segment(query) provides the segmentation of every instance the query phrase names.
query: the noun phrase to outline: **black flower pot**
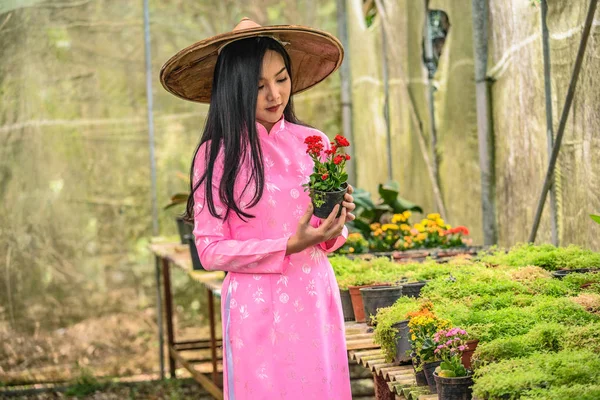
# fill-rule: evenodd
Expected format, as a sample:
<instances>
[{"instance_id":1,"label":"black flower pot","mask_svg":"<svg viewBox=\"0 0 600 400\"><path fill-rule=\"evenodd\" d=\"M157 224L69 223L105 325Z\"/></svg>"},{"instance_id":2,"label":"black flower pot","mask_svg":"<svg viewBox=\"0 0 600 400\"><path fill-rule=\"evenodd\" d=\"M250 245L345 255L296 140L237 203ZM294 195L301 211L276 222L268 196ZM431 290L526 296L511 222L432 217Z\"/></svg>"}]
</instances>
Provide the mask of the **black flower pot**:
<instances>
[{"instance_id":1,"label":"black flower pot","mask_svg":"<svg viewBox=\"0 0 600 400\"><path fill-rule=\"evenodd\" d=\"M188 244L192 260L192 264L193 270L205 270L200 261L195 243L194 236L192 235L186 235L185 240Z\"/></svg>"},{"instance_id":2,"label":"black flower pot","mask_svg":"<svg viewBox=\"0 0 600 400\"><path fill-rule=\"evenodd\" d=\"M472 400L472 387L474 383L472 377L473 376L447 378L438 376L437 373L434 373L434 378L437 386L438 400Z\"/></svg>"},{"instance_id":3,"label":"black flower pot","mask_svg":"<svg viewBox=\"0 0 600 400\"><path fill-rule=\"evenodd\" d=\"M409 341L410 333L410 329L408 326L409 320L404 320L399 322L392 325L392 327L397 329L398 333L396 337L396 355L393 360L397 363L404 362L411 360L409 353L411 346Z\"/></svg>"},{"instance_id":4,"label":"black flower pot","mask_svg":"<svg viewBox=\"0 0 600 400\"><path fill-rule=\"evenodd\" d=\"M331 192L326 192L315 190L311 191L311 198L314 209L313 208L313 213L316 217L324 219L328 217L331 213L336 205L339 204L340 206L337 216L340 217L342 209L341 204L347 191L348 186L347 183L342 183L342 190ZM323 199L324 203L319 206L315 205L315 197L319 197Z\"/></svg>"},{"instance_id":5,"label":"black flower pot","mask_svg":"<svg viewBox=\"0 0 600 400\"><path fill-rule=\"evenodd\" d=\"M569 274L574 273L584 273L600 271L598 269L586 268L583 269L579 269L561 270L557 270L552 272L553 277L560 279L561 279Z\"/></svg>"},{"instance_id":6,"label":"black flower pot","mask_svg":"<svg viewBox=\"0 0 600 400\"><path fill-rule=\"evenodd\" d=\"M434 372L437 367L441 364L441 361L434 361L436 362L431 362L423 364L423 368L430 392L434 394L438 392L437 391L436 381L434 378Z\"/></svg>"},{"instance_id":7,"label":"black flower pot","mask_svg":"<svg viewBox=\"0 0 600 400\"><path fill-rule=\"evenodd\" d=\"M345 290L340 289L340 294L344 319L346 321L354 321L355 317L353 308L350 294L348 289L343 289Z\"/></svg>"},{"instance_id":8,"label":"black flower pot","mask_svg":"<svg viewBox=\"0 0 600 400\"><path fill-rule=\"evenodd\" d=\"M402 295L404 296L416 298L419 297L421 290L427 283L427 281L421 281L417 282L409 283L402 285Z\"/></svg>"},{"instance_id":9,"label":"black flower pot","mask_svg":"<svg viewBox=\"0 0 600 400\"><path fill-rule=\"evenodd\" d=\"M192 235L193 233L193 225L184 221L183 218L178 216L176 219L177 226L180 237L180 238L182 244L186 244L187 243L186 239L186 235Z\"/></svg>"},{"instance_id":10,"label":"black flower pot","mask_svg":"<svg viewBox=\"0 0 600 400\"><path fill-rule=\"evenodd\" d=\"M377 287L371 287L361 288L360 291L363 301L365 311L365 315L367 324L372 325L372 320L371 316L376 316L378 308L388 307L394 304L402 295L402 286L379 286Z\"/></svg>"},{"instance_id":11,"label":"black flower pot","mask_svg":"<svg viewBox=\"0 0 600 400\"><path fill-rule=\"evenodd\" d=\"M421 369L420 371L415 371L415 377L417 385L418 386L428 386L428 383L425 374L424 370Z\"/></svg>"}]
</instances>

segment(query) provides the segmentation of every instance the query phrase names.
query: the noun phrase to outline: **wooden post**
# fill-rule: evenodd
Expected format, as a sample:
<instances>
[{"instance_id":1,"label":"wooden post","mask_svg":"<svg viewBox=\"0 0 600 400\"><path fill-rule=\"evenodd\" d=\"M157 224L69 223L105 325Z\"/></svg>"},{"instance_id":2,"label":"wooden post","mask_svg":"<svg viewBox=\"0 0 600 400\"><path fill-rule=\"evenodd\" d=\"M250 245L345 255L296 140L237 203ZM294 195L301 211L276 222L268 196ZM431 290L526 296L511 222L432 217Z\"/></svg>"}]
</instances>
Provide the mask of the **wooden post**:
<instances>
[{"instance_id":1,"label":"wooden post","mask_svg":"<svg viewBox=\"0 0 600 400\"><path fill-rule=\"evenodd\" d=\"M476 95L477 122L478 128L479 156L481 175L481 196L484 242L485 246L497 243L497 229L495 199L494 147L492 124L490 92L490 84L486 78L488 51L488 26L487 22L488 16L488 0L472 0L473 42L474 47L475 69Z\"/></svg>"}]
</instances>

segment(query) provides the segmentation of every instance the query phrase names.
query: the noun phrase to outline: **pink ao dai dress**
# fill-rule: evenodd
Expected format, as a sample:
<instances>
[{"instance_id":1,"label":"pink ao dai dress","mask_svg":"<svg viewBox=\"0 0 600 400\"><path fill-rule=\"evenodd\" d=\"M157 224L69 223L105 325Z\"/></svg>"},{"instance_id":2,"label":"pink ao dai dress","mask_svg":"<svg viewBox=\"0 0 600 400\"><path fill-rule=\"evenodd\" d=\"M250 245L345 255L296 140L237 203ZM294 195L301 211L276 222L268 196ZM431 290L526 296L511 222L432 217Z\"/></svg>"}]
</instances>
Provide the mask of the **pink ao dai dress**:
<instances>
[{"instance_id":1,"label":"pink ao dai dress","mask_svg":"<svg viewBox=\"0 0 600 400\"><path fill-rule=\"evenodd\" d=\"M224 397L230 400L273 400L280 399L351 400L351 395L343 316L338 286L327 254L343 245L347 236L346 228L340 237L289 256L285 254L288 239L294 232L310 201L302 186L312 173L314 163L306 152L305 137L321 134L327 149L330 141L324 134L314 129L290 123L282 119L269 132L260 124L256 123L264 158L265 185L260 203L248 210L255 218L244 222L232 212L225 222L210 215L202 186L195 193L195 239L201 262L206 269L229 271L222 288L223 349L224 371ZM252 197L252 192L242 190L249 174L248 168L242 168L236 188L239 203L244 209ZM222 215L224 208L219 202L218 187L223 169L223 160L219 157L215 166L213 196L217 210ZM195 161L194 174L196 182L205 170L205 146L202 146ZM317 227L321 220L313 216L310 224Z\"/></svg>"}]
</instances>

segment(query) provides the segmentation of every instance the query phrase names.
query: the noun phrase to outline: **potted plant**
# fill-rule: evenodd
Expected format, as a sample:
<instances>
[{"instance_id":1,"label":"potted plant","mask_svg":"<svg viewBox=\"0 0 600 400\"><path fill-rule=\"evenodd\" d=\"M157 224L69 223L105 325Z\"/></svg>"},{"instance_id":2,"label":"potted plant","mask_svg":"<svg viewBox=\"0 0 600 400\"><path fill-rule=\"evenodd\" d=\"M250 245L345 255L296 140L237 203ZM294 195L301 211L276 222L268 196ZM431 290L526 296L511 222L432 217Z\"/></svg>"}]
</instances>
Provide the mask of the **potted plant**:
<instances>
[{"instance_id":1,"label":"potted plant","mask_svg":"<svg viewBox=\"0 0 600 400\"><path fill-rule=\"evenodd\" d=\"M388 307L394 304L402 295L402 286L396 285L385 285L360 288L359 291L362 297L366 321L368 325L375 325L375 317L378 309Z\"/></svg>"},{"instance_id":2,"label":"potted plant","mask_svg":"<svg viewBox=\"0 0 600 400\"><path fill-rule=\"evenodd\" d=\"M357 218L348 225L352 229L361 232L365 238L371 236L371 224L392 222L390 216L397 214L401 214L406 211L423 212L421 207L409 201L399 197L399 183L391 180L384 184L379 184L378 189L378 193L381 199L375 204L369 192L363 189L355 188L353 195L356 206L354 213ZM406 220L401 222L408 222Z\"/></svg>"},{"instance_id":3,"label":"potted plant","mask_svg":"<svg viewBox=\"0 0 600 400\"><path fill-rule=\"evenodd\" d=\"M345 147L351 146L349 142L343 135L336 135L335 139L331 142L331 146L329 150L324 150L324 146L322 137L318 135L306 137L307 153L310 155L314 162L313 172L310 176L309 182L303 185L305 190L309 191L314 208L313 214L320 218L327 218L336 205L340 205L338 216L341 214L341 204L348 187L347 181L348 175L345 171L345 167L346 161L350 160L350 156L342 151Z\"/></svg>"},{"instance_id":4,"label":"potted plant","mask_svg":"<svg viewBox=\"0 0 600 400\"><path fill-rule=\"evenodd\" d=\"M423 370L431 393L437 393L436 388L436 383L433 376L433 372L441 362L436 356L436 344L434 341L434 335L440 330L449 326L449 322L436 316L433 311L433 304L430 302L423 303L418 311L406 314L409 319L408 326L410 333L409 343L415 356L413 357L420 363L415 367L416 371Z\"/></svg>"},{"instance_id":5,"label":"potted plant","mask_svg":"<svg viewBox=\"0 0 600 400\"><path fill-rule=\"evenodd\" d=\"M435 354L441 359L441 363L436 369L434 376L437 388L438 396L439 400L471 400L473 383L472 374L463 364L462 359L462 354L467 348L466 344L468 336L465 330L457 328L439 330L434 336L434 341L436 345Z\"/></svg>"},{"instance_id":6,"label":"potted plant","mask_svg":"<svg viewBox=\"0 0 600 400\"><path fill-rule=\"evenodd\" d=\"M374 332L374 341L381 346L385 356L386 362L399 361L406 361L410 360L409 352L410 354L409 334L407 314L418 310L420 305L416 299L405 297L400 297L392 306L379 309L375 318L377 322ZM398 357L399 353L401 357Z\"/></svg>"}]
</instances>

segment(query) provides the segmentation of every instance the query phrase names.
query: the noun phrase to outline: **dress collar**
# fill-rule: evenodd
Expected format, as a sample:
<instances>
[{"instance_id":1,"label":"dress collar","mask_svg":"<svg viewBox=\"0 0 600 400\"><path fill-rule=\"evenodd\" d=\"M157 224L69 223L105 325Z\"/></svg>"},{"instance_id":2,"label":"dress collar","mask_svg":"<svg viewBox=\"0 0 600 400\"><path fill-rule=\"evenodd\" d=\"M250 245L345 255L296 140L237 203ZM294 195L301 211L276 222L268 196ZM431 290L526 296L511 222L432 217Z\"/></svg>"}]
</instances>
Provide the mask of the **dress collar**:
<instances>
[{"instance_id":1,"label":"dress collar","mask_svg":"<svg viewBox=\"0 0 600 400\"><path fill-rule=\"evenodd\" d=\"M259 135L271 136L280 132L286 127L285 119L282 115L282 117L279 121L274 124L269 133L266 129L261 123L257 122L256 121L256 126L257 130L259 133Z\"/></svg>"}]
</instances>

